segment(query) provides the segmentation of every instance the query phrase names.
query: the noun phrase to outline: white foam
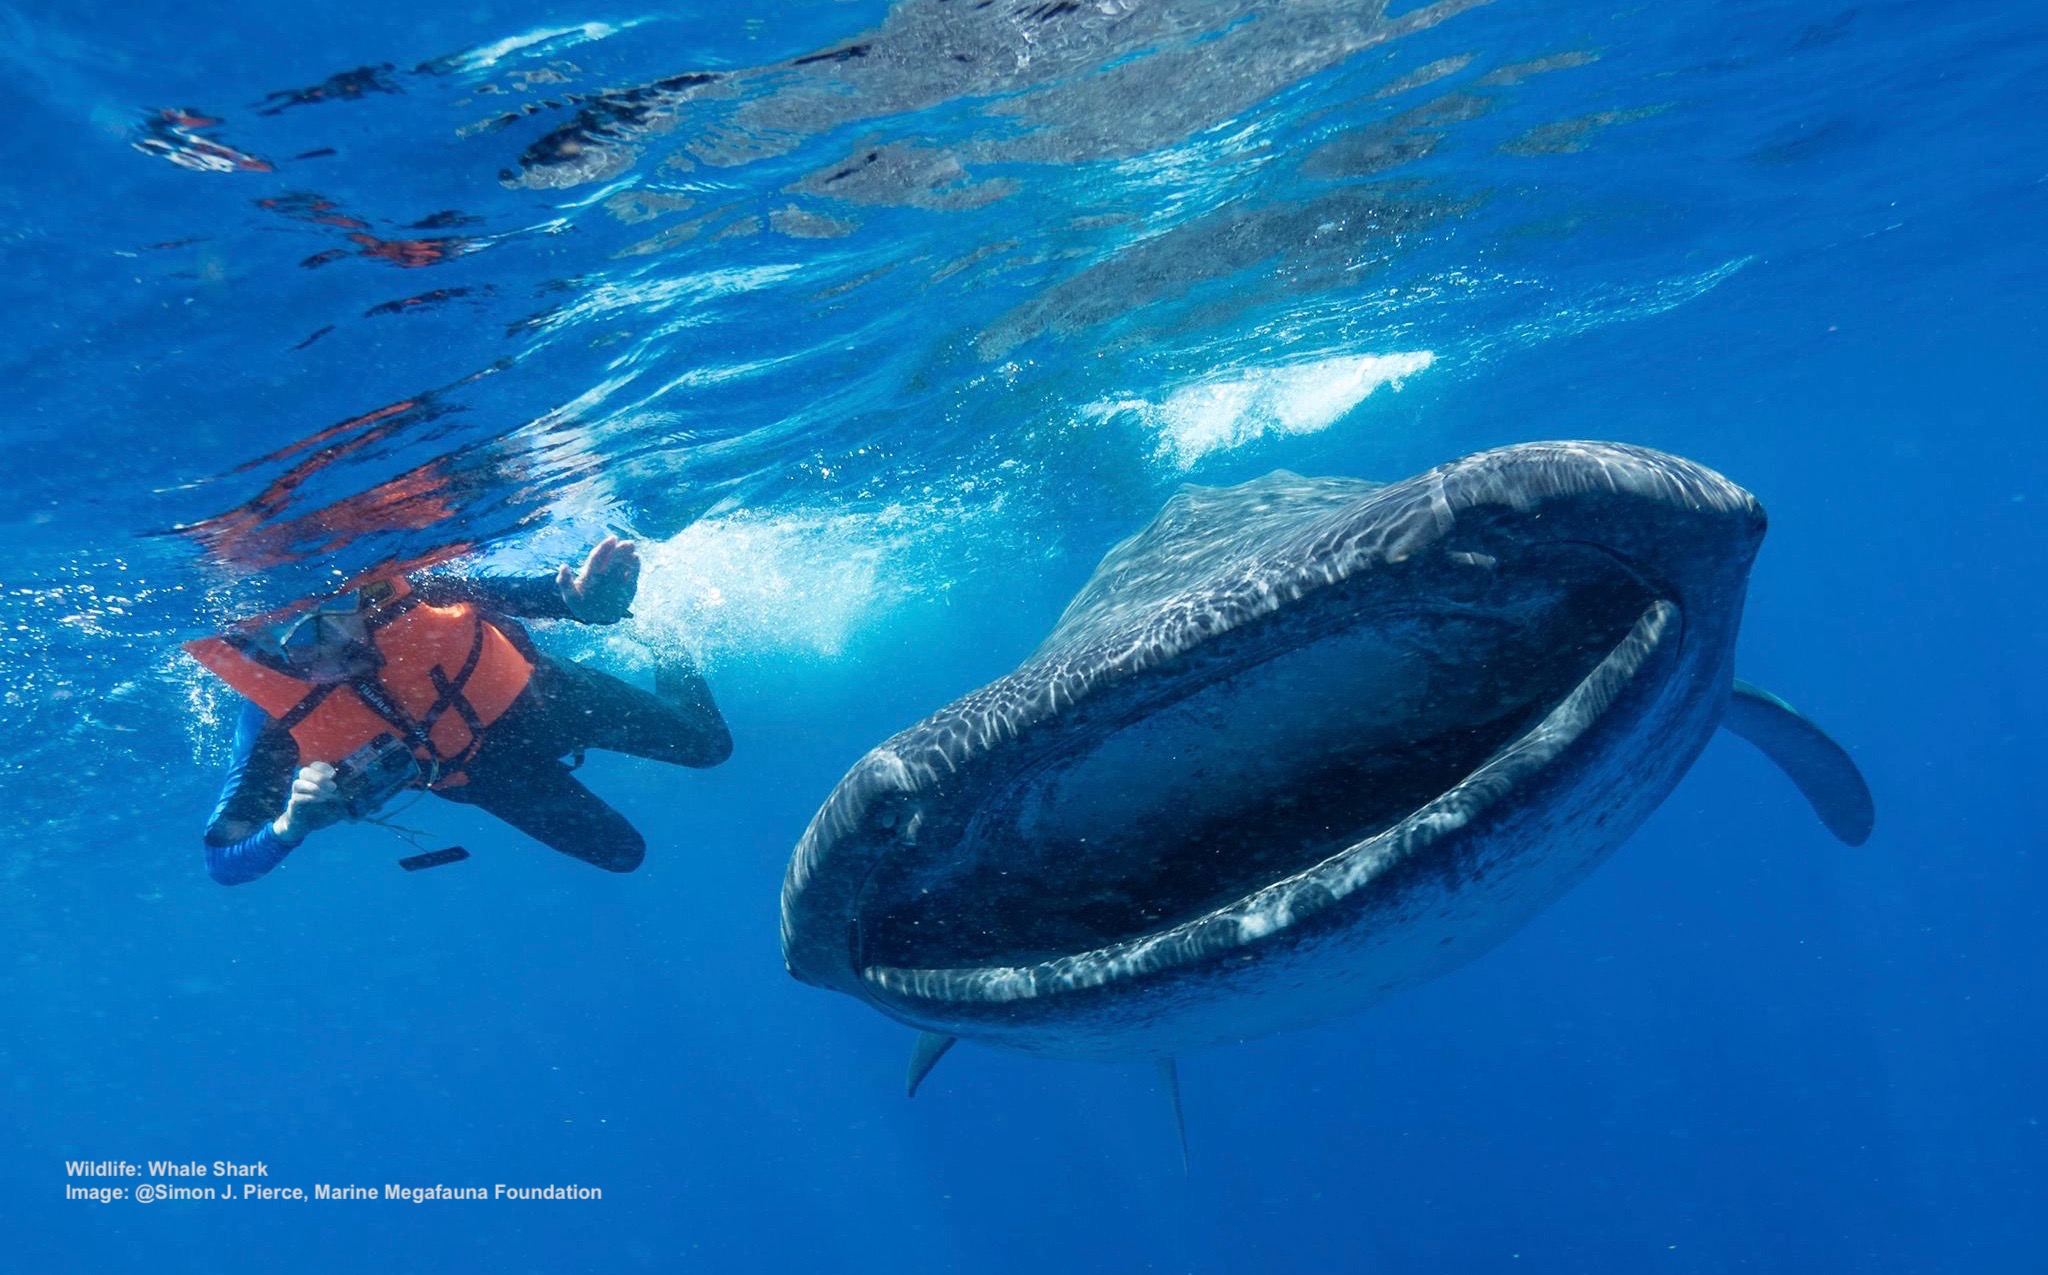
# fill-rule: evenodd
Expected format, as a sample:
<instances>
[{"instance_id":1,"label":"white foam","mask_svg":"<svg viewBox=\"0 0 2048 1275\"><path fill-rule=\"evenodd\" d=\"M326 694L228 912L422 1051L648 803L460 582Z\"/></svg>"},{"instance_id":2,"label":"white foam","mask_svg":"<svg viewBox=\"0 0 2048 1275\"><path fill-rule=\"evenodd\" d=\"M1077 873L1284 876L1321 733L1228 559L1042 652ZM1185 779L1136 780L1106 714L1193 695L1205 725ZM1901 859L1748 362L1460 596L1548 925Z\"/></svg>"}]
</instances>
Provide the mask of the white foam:
<instances>
[{"instance_id":1,"label":"white foam","mask_svg":"<svg viewBox=\"0 0 2048 1275\"><path fill-rule=\"evenodd\" d=\"M1435 362L1435 353L1426 350L1383 354L1338 356L1310 362L1234 371L1173 390L1163 401L1131 399L1098 402L1085 410L1096 419L1131 414L1154 433L1161 458L1184 470L1212 453L1234 449L1270 435L1307 435L1330 427L1381 388L1401 389L1404 378L1425 370Z\"/></svg>"},{"instance_id":2,"label":"white foam","mask_svg":"<svg viewBox=\"0 0 2048 1275\"><path fill-rule=\"evenodd\" d=\"M975 515L952 501L941 500L908 506L798 508L780 511L713 513L665 540L638 540L643 569L631 620L605 629L560 626L549 644L602 648L606 664L629 669L649 665L657 653L686 651L707 667L782 661L809 663L836 660L909 601L943 592L947 585L941 541L958 534ZM544 570L579 555L600 532L562 524L518 551L496 556L491 570Z\"/></svg>"},{"instance_id":3,"label":"white foam","mask_svg":"<svg viewBox=\"0 0 2048 1275\"><path fill-rule=\"evenodd\" d=\"M686 640L712 656L780 652L827 657L837 656L875 613L888 607L893 590L885 584L883 569L891 537L870 517L799 511L758 515L743 513L700 520L667 540L643 545L643 586L635 607L639 629L655 640Z\"/></svg>"}]
</instances>

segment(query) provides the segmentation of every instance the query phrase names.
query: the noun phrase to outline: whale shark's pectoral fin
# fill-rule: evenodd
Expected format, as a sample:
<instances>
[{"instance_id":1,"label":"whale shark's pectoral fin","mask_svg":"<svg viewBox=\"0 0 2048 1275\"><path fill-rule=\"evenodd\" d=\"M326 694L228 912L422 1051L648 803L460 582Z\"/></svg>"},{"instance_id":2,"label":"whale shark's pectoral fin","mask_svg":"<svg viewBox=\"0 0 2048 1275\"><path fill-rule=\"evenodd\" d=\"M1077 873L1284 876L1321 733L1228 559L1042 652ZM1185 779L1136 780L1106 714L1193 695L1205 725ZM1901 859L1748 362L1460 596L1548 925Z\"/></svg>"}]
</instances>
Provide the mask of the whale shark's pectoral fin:
<instances>
[{"instance_id":1,"label":"whale shark's pectoral fin","mask_svg":"<svg viewBox=\"0 0 2048 1275\"><path fill-rule=\"evenodd\" d=\"M931 1032L920 1032L912 1051L907 1074L907 1097L914 1097L921 1084L936 1064L957 1041L957 1037Z\"/></svg>"},{"instance_id":2,"label":"whale shark's pectoral fin","mask_svg":"<svg viewBox=\"0 0 2048 1275\"><path fill-rule=\"evenodd\" d=\"M1869 788L1850 755L1815 724L1770 692L1737 679L1721 725L1757 747L1794 782L1826 827L1840 840L1852 846L1864 844L1874 827L1874 804Z\"/></svg>"},{"instance_id":3,"label":"whale shark's pectoral fin","mask_svg":"<svg viewBox=\"0 0 2048 1275\"><path fill-rule=\"evenodd\" d=\"M1191 1162L1175 1059L1171 1056L1158 1058L1157 1063L1160 1082L1168 1098L1180 1149L1184 1173L1190 1172Z\"/></svg>"}]
</instances>

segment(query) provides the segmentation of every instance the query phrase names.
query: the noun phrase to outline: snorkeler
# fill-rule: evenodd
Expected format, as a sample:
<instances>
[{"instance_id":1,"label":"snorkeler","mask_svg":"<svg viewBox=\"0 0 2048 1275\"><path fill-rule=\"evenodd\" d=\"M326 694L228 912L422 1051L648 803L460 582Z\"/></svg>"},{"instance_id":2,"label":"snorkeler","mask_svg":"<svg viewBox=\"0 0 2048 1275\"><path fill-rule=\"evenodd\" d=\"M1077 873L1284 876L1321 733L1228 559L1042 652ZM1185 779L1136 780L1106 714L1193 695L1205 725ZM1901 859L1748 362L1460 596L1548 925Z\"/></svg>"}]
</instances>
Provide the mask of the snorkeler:
<instances>
[{"instance_id":1,"label":"snorkeler","mask_svg":"<svg viewBox=\"0 0 2048 1275\"><path fill-rule=\"evenodd\" d=\"M251 881L271 870L309 835L346 818L368 817L397 790L416 787L483 809L560 852L615 872L631 872L643 860L645 841L625 818L578 781L561 758L594 747L691 767L715 767L731 754L730 734L700 673L687 663L657 669L654 694L580 664L551 659L539 652L514 617L560 619L607 626L628 616L641 568L632 542L608 536L577 571L564 564L555 576L532 579L397 578L381 580L327 600L286 623L188 643L187 651L244 696L225 785L204 837L209 874L224 885Z\"/></svg>"}]
</instances>

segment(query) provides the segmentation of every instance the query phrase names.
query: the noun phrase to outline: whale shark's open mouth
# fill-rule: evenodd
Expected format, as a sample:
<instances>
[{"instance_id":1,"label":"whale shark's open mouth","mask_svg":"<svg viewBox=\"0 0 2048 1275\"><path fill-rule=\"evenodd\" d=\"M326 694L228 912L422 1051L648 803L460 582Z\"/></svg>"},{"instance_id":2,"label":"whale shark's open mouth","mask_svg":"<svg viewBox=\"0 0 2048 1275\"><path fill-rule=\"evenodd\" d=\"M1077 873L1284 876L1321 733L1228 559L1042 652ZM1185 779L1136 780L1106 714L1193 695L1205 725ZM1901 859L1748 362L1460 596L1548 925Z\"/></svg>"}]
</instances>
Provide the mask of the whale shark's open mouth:
<instances>
[{"instance_id":1,"label":"whale shark's open mouth","mask_svg":"<svg viewBox=\"0 0 2048 1275\"><path fill-rule=\"evenodd\" d=\"M908 1001L1008 1001L1142 973L1280 931L1365 880L1361 857L1380 857L1373 870L1463 871L1430 853L1482 806L1548 767L1677 634L1678 610L1626 562L1593 545L1553 542L1519 547L1501 559L1448 546L1333 587L1316 600L1220 635L1119 695L1098 698L979 759L978 799L954 810L941 791L918 808L904 851L879 860L861 893L854 965L873 991ZM926 836L950 846L942 857L915 853Z\"/></svg>"}]
</instances>

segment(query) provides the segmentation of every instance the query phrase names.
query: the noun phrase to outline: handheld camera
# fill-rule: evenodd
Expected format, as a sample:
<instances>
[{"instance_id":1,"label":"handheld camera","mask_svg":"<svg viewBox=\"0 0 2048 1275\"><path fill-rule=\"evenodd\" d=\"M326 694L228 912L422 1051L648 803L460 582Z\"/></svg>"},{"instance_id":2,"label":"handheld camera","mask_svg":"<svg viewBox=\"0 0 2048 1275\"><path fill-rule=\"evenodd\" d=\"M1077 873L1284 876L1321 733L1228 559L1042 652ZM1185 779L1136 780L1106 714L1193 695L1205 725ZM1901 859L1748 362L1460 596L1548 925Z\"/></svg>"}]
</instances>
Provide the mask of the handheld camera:
<instances>
[{"instance_id":1,"label":"handheld camera","mask_svg":"<svg viewBox=\"0 0 2048 1275\"><path fill-rule=\"evenodd\" d=\"M358 820L370 817L400 791L417 783L421 776L420 766L410 749L393 734L384 732L335 763L333 780L341 796L349 817Z\"/></svg>"}]
</instances>

